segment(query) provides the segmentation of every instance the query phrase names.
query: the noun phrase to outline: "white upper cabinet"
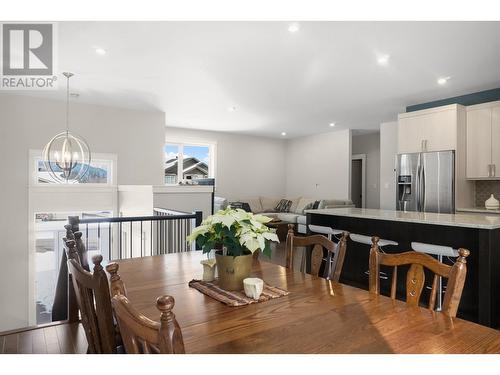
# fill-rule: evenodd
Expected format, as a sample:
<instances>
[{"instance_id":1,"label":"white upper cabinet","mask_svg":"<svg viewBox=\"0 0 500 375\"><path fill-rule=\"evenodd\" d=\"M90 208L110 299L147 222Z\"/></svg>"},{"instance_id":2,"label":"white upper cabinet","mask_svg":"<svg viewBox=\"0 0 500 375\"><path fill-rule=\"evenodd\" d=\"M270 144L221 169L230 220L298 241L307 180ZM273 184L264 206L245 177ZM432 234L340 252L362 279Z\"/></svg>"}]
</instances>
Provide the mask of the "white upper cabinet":
<instances>
[{"instance_id":1,"label":"white upper cabinet","mask_svg":"<svg viewBox=\"0 0 500 375\"><path fill-rule=\"evenodd\" d=\"M433 151L456 150L457 144L458 104L401 114L398 117L398 153L409 153Z\"/></svg>"},{"instance_id":2,"label":"white upper cabinet","mask_svg":"<svg viewBox=\"0 0 500 375\"><path fill-rule=\"evenodd\" d=\"M467 164L466 175L468 179L500 179L500 101L488 103L480 104L467 107L467 133L466 137L467 145Z\"/></svg>"},{"instance_id":3,"label":"white upper cabinet","mask_svg":"<svg viewBox=\"0 0 500 375\"><path fill-rule=\"evenodd\" d=\"M467 124L466 128L467 150L467 161L466 174L469 179L487 178L491 176L492 153L492 144L491 140L492 130L491 122L492 116L491 109L488 108L484 109L467 110Z\"/></svg>"},{"instance_id":4,"label":"white upper cabinet","mask_svg":"<svg viewBox=\"0 0 500 375\"><path fill-rule=\"evenodd\" d=\"M494 107L493 106L491 115L492 117L491 141L492 153L492 161L491 159L492 167L492 171L495 178L500 178L500 105L498 105Z\"/></svg>"}]
</instances>

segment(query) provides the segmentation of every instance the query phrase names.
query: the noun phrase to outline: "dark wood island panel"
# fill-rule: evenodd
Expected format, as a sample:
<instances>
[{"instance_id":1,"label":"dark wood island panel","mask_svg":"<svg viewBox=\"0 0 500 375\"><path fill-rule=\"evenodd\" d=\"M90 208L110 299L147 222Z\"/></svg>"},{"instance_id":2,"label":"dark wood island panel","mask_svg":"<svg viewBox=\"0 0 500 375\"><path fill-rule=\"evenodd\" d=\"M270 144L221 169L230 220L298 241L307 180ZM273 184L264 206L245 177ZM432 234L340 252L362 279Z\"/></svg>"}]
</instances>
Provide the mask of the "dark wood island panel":
<instances>
[{"instance_id":1,"label":"dark wood island panel","mask_svg":"<svg viewBox=\"0 0 500 375\"><path fill-rule=\"evenodd\" d=\"M398 241L399 246L385 246L384 251L391 253L407 251L411 249L411 242L420 242L446 246L467 248L471 253L467 260L467 277L458 313L458 317L496 328L500 327L500 228L485 229L484 227L466 227L455 225L447 225L356 217L349 217L344 214L336 215L332 212L325 214L317 214L309 212L307 216L308 223L326 226L366 235L376 235L382 238ZM349 240L344 265L340 282L361 288L368 289L368 275L365 273L368 269L370 247ZM389 278L381 281L381 293L389 295L391 271L387 270ZM404 294L406 272L400 272L398 276L398 288L401 292L401 300ZM443 261L448 264L452 264L454 260L444 257ZM427 298L428 290L424 290L422 299ZM432 278L426 277L430 286Z\"/></svg>"}]
</instances>

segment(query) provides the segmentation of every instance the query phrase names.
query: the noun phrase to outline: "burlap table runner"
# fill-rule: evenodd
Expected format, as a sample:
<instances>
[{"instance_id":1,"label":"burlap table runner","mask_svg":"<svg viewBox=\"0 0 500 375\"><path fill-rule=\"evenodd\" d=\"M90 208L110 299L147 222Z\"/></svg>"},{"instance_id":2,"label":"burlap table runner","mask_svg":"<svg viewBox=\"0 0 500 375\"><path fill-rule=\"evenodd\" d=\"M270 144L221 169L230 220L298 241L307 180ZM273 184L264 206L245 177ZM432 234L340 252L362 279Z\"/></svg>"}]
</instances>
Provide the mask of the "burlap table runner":
<instances>
[{"instance_id":1,"label":"burlap table runner","mask_svg":"<svg viewBox=\"0 0 500 375\"><path fill-rule=\"evenodd\" d=\"M247 297L243 291L226 291L217 286L216 282L207 282L200 280L190 280L189 286L214 299L232 307L246 305L254 303L262 302L288 295L289 292L280 288L267 285L269 284L264 283L263 291L258 300Z\"/></svg>"}]
</instances>

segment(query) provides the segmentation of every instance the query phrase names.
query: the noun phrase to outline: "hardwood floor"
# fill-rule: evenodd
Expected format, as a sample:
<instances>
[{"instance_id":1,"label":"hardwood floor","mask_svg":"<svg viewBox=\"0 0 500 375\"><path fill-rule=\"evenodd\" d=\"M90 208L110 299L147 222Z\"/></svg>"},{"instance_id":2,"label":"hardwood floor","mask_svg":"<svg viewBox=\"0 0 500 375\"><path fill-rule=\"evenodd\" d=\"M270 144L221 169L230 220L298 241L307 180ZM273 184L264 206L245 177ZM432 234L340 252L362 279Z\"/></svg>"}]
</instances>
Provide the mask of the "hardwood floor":
<instances>
[{"instance_id":1,"label":"hardwood floor","mask_svg":"<svg viewBox=\"0 0 500 375\"><path fill-rule=\"evenodd\" d=\"M83 328L80 323L74 323L70 324L62 324L32 329L20 332L3 335L0 334L0 354L85 354L87 350L87 342ZM285 266L285 242L275 245L270 262ZM268 258L260 254L260 259L264 261L269 261ZM299 267L297 258L294 264L294 269Z\"/></svg>"},{"instance_id":2,"label":"hardwood floor","mask_svg":"<svg viewBox=\"0 0 500 375\"><path fill-rule=\"evenodd\" d=\"M0 354L85 354L87 350L87 344L83 328L80 323L63 324L38 328L16 333L0 336Z\"/></svg>"}]
</instances>

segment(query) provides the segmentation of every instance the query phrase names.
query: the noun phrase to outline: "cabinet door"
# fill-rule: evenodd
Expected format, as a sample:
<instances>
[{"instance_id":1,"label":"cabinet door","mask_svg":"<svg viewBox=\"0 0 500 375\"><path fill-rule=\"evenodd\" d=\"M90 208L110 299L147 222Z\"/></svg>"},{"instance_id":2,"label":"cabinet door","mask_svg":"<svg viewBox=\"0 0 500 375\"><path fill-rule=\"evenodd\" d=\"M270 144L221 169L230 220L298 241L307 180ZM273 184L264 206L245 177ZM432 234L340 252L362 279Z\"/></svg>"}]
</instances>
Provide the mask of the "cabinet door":
<instances>
[{"instance_id":1,"label":"cabinet door","mask_svg":"<svg viewBox=\"0 0 500 375\"><path fill-rule=\"evenodd\" d=\"M454 110L448 110L436 112L422 116L421 120L422 122L422 137L427 146L426 151L432 152L433 151L439 151L456 150L457 140L457 111L453 109Z\"/></svg>"},{"instance_id":2,"label":"cabinet door","mask_svg":"<svg viewBox=\"0 0 500 375\"><path fill-rule=\"evenodd\" d=\"M487 108L485 109L481 109L469 111L467 113L466 140L467 138L466 159L467 157L466 174L467 178L489 178L489 166L491 163L492 152L491 141L492 129L491 125L492 113L491 109Z\"/></svg>"},{"instance_id":3,"label":"cabinet door","mask_svg":"<svg viewBox=\"0 0 500 375\"><path fill-rule=\"evenodd\" d=\"M398 153L414 153L422 151L422 125L421 120L419 115L415 117L403 118L399 119L398 124Z\"/></svg>"},{"instance_id":4,"label":"cabinet door","mask_svg":"<svg viewBox=\"0 0 500 375\"><path fill-rule=\"evenodd\" d=\"M491 164L494 164L493 170L495 173L494 177L500 178L500 106L492 107L491 117L492 115L491 124L491 140L492 156L492 160Z\"/></svg>"}]
</instances>

